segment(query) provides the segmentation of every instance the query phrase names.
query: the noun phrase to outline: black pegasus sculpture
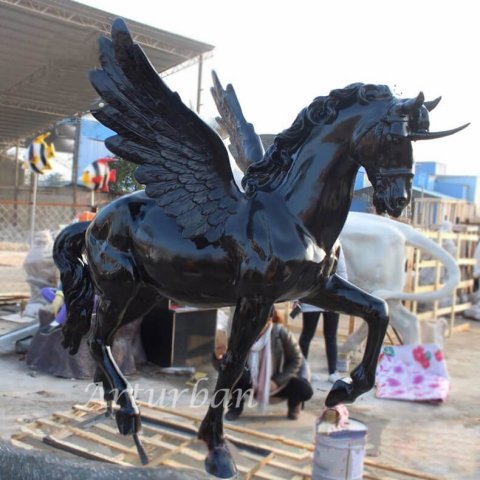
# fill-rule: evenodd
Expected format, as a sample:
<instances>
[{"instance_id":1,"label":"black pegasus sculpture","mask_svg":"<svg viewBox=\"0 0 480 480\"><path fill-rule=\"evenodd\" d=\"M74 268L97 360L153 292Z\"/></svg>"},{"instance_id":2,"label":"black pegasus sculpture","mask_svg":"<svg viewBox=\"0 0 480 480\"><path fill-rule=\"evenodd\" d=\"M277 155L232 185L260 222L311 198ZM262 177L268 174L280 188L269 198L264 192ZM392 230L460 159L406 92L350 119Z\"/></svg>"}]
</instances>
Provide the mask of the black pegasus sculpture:
<instances>
[{"instance_id":1,"label":"black pegasus sculpture","mask_svg":"<svg viewBox=\"0 0 480 480\"><path fill-rule=\"evenodd\" d=\"M98 366L94 381L102 381L110 410L114 392L118 392L116 419L121 434L133 434L137 445L141 418L130 387L112 358L110 347L117 328L146 314L162 297L198 307L236 306L228 351L223 360L213 399L198 433L210 450L205 464L209 473L225 478L234 475L237 470L223 438L223 402L242 371L248 351L265 324L273 303L301 298L311 304L363 318L370 328L363 361L351 373L351 382L337 381L326 399L327 406L350 401L373 387L377 359L388 322L387 304L335 275L335 242L343 226L351 203L355 176L359 166L364 166L372 183L377 211L398 216L410 200L412 172L412 140L436 138L454 133L464 127L441 133L429 133L428 110L433 107L421 94L412 99L396 99L385 85L355 84L315 99L277 139L260 161L250 166L243 180L245 192L240 191L233 179L226 148L219 137L164 84L138 45L134 44L123 20L113 22L112 39L100 38L100 69L91 72L90 80L105 103L93 116L118 134L105 140L108 148L115 154L139 165L134 176L146 189L118 199L102 209L91 223L76 223L61 231L54 245L54 259L61 273L68 314L64 332L64 346L75 354L83 335L89 330L95 292L99 297L89 345Z\"/></svg>"}]
</instances>

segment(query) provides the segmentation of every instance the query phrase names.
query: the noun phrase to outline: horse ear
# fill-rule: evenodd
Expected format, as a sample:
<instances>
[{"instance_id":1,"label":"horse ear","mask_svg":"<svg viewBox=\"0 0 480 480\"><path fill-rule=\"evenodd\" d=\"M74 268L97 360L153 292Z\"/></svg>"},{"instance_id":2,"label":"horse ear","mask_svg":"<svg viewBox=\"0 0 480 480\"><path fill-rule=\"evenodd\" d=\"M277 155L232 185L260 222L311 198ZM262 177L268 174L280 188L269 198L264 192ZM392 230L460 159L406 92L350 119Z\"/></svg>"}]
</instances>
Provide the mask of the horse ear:
<instances>
[{"instance_id":1,"label":"horse ear","mask_svg":"<svg viewBox=\"0 0 480 480\"><path fill-rule=\"evenodd\" d=\"M425 101L424 104L427 109L429 112L433 110L438 104L442 98L440 95L439 97L431 101Z\"/></svg>"},{"instance_id":2,"label":"horse ear","mask_svg":"<svg viewBox=\"0 0 480 480\"><path fill-rule=\"evenodd\" d=\"M425 99L423 92L420 92L417 97L413 99L413 98L408 100L401 104L401 112L404 114L410 114L418 111L418 110L422 105L424 103Z\"/></svg>"}]
</instances>

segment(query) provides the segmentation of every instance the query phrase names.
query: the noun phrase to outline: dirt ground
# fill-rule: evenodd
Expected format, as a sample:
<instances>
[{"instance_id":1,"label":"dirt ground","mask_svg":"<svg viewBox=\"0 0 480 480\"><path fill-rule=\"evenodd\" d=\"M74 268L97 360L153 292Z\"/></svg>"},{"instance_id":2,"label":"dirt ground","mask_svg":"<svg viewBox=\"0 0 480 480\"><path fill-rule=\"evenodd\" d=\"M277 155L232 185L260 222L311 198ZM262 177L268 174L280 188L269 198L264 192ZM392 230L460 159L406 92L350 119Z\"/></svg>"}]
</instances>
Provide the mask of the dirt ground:
<instances>
[{"instance_id":1,"label":"dirt ground","mask_svg":"<svg viewBox=\"0 0 480 480\"><path fill-rule=\"evenodd\" d=\"M480 324L474 322L468 331L456 334L446 341L445 352L452 385L451 393L444 405L436 405L376 399L372 391L364 395L348 408L352 417L362 421L369 427L367 455L383 463L430 473L440 479L471 480L480 478L480 414L478 403L480 388L476 382L480 355L478 344L480 340ZM12 433L19 431L20 425L36 418L47 416L56 411L68 410L72 404L99 398L100 392L88 381L62 379L29 370L23 356L13 353L0 356L0 369L3 384L0 395L0 437L7 440ZM247 410L237 423L252 428L277 434L291 433L293 438L307 442L313 442L315 419L321 409L330 385L326 380L325 358L322 339L318 336L312 345L311 362L315 380L314 384L315 394L312 400L306 404L300 419L296 423L286 419L286 404L273 405L267 414L261 415L255 410ZM177 403L187 412L203 415L205 407L191 406L192 390L184 384L189 377L160 374L158 367L147 365L128 379L139 390L139 399L158 401L163 392L167 392L162 405L169 406L173 397L168 393L174 388L187 390ZM208 387L213 387L215 373L208 364L197 368L209 374Z\"/></svg>"},{"instance_id":2,"label":"dirt ground","mask_svg":"<svg viewBox=\"0 0 480 480\"><path fill-rule=\"evenodd\" d=\"M445 340L445 355L453 388L444 404L436 405L376 399L373 390L359 398L354 405L349 406L350 415L368 425L367 456L383 463L428 473L439 479L472 480L480 478L480 420L478 370L480 363L480 323L471 321L469 330L457 333ZM0 371L2 382L0 393L0 437L7 440L21 425L36 418L48 416L56 411L68 410L72 404L99 398L100 392L88 381L62 379L29 370L23 355L9 353L0 355ZM321 410L331 385L325 381L327 373L323 342L321 335L315 338L311 348L310 361L314 378L313 384L315 392L313 399L307 403L299 420L295 422L285 419L286 404L273 405L268 413L260 415L256 410L247 410L237 423L250 428L285 435L287 431L295 439L313 443L315 419ZM172 402L171 389L187 389L177 403L186 412L203 415L206 407L191 406L192 388L185 385L189 377L161 374L156 366L148 365L141 368L137 374L129 377L130 382L139 390L139 399L158 401L163 392L167 392L163 405L168 406ZM6 256L0 256L0 267L13 274L21 264L21 259L10 256L8 261L17 265L6 265ZM216 374L209 364L196 368L210 376L204 384L212 389ZM396 478L392 473L387 478Z\"/></svg>"}]
</instances>

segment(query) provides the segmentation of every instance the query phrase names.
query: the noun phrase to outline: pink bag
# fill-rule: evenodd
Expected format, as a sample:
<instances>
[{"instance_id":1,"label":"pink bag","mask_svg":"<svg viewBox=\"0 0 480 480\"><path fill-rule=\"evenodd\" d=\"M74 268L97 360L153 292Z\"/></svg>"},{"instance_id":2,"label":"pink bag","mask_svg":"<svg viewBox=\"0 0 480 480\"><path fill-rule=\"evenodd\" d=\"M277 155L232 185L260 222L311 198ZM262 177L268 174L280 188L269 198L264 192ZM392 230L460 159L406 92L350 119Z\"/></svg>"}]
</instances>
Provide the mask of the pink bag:
<instances>
[{"instance_id":1,"label":"pink bag","mask_svg":"<svg viewBox=\"0 0 480 480\"><path fill-rule=\"evenodd\" d=\"M436 344L385 346L380 355L376 373L376 397L381 398L416 401L441 402L445 400L450 389L450 384L445 361L442 352Z\"/></svg>"}]
</instances>

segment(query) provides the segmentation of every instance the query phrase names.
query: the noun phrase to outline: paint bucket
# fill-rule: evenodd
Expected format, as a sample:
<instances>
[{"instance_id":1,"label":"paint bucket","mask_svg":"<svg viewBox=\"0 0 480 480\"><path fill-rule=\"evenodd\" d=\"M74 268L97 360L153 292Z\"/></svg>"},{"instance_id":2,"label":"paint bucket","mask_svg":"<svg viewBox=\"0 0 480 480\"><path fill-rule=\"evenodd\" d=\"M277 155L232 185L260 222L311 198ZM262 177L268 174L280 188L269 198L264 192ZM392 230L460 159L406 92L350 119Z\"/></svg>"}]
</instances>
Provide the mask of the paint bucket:
<instances>
[{"instance_id":1,"label":"paint bucket","mask_svg":"<svg viewBox=\"0 0 480 480\"><path fill-rule=\"evenodd\" d=\"M354 419L349 419L348 415L340 422L338 410L328 408L321 417L317 420L316 427L315 449L313 459L312 480L361 480L363 476L363 464L365 451L367 428L365 424Z\"/></svg>"}]
</instances>

